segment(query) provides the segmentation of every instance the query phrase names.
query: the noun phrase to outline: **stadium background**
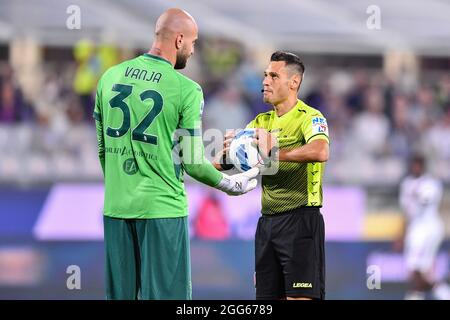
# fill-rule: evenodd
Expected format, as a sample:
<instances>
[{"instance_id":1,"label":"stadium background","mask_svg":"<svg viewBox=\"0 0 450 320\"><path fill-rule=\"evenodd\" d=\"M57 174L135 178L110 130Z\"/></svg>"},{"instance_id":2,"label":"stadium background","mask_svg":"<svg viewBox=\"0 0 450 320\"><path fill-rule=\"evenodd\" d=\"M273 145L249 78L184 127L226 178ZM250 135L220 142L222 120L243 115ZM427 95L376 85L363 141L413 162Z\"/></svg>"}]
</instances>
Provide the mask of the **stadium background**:
<instances>
[{"instance_id":1,"label":"stadium background","mask_svg":"<svg viewBox=\"0 0 450 320\"><path fill-rule=\"evenodd\" d=\"M446 184L441 212L446 222L447 240L441 250L434 274L443 279L449 272L450 193L450 2L437 0L425 1L384 0L370 1L329 0L309 1L226 1L98 0L94 1L40 0L0 0L0 299L104 299L101 210L102 202L102 177L97 155L94 123L91 118L96 81L105 69L116 63L147 51L152 41L155 19L168 7L177 6L191 12L200 26L200 41L184 73L201 84L205 94L204 128L241 128L258 113L268 109L261 101L262 73L273 50L284 49L299 53L307 67L300 97L323 112L329 122L332 144L325 177L324 213L327 233L327 293L329 299L402 299L406 277L401 254L393 250L392 242L398 235L401 217L397 199L399 182L405 173L408 156L418 149L427 154L430 170ZM253 237L259 212L259 190L233 199L188 180L187 185L189 196L194 299L253 299ZM81 290L69 290L66 285L69 265L78 265L81 271ZM371 265L378 266L381 273L381 289L370 290L367 285ZM81 29L70 29L70 17L80 8ZM371 16L378 7L381 15L380 28L371 29Z\"/></svg>"}]
</instances>

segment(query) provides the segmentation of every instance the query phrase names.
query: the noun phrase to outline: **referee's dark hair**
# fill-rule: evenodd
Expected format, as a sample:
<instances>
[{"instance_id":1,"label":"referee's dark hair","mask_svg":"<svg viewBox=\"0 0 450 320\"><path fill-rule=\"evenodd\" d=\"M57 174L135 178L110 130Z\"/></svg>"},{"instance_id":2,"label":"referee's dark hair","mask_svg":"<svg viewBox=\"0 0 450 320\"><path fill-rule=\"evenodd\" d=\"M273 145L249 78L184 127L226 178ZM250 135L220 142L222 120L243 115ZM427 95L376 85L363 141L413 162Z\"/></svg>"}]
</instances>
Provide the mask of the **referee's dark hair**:
<instances>
[{"instance_id":1,"label":"referee's dark hair","mask_svg":"<svg viewBox=\"0 0 450 320\"><path fill-rule=\"evenodd\" d=\"M300 57L295 54L289 52L281 51L277 51L272 54L270 61L284 61L287 67L291 67L289 68L300 75L301 82L303 79L303 75L305 71L305 68L303 63L300 58Z\"/></svg>"}]
</instances>

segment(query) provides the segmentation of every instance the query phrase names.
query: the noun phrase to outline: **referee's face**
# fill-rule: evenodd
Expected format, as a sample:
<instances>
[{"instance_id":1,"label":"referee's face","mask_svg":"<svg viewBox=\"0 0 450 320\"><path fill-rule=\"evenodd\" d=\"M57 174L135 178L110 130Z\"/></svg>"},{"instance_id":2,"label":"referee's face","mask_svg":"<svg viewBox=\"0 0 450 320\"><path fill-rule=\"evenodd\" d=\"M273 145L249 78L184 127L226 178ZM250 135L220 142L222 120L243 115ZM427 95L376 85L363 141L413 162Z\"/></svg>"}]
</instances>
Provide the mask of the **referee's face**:
<instances>
[{"instance_id":1,"label":"referee's face","mask_svg":"<svg viewBox=\"0 0 450 320\"><path fill-rule=\"evenodd\" d=\"M264 102L275 106L283 102L288 99L289 95L289 79L287 69L284 61L271 61L268 67L264 72L263 89L263 98Z\"/></svg>"}]
</instances>

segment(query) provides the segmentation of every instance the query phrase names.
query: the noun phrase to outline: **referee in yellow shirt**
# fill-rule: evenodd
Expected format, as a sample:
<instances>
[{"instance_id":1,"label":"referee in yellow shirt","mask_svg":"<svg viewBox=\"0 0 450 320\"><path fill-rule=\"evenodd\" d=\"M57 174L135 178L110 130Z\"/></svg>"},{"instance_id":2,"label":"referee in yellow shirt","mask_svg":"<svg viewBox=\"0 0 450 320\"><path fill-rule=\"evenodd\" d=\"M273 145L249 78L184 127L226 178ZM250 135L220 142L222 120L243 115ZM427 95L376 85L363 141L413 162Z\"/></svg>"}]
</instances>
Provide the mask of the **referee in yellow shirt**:
<instances>
[{"instance_id":1,"label":"referee in yellow shirt","mask_svg":"<svg viewBox=\"0 0 450 320\"><path fill-rule=\"evenodd\" d=\"M322 180L325 164L329 155L329 139L327 121L319 111L307 105L297 97L304 73L304 66L299 57L291 53L278 51L271 55L270 63L264 73L263 90L263 100L273 106L273 111L259 114L246 128L257 128L255 142L263 155L269 156L278 166L275 174L262 175L262 215L259 220L255 237L256 299L325 299L325 271L324 222L320 210L322 203ZM227 134L223 152L219 154L215 163L216 168L224 170L231 168L226 161L229 144L234 134Z\"/></svg>"}]
</instances>

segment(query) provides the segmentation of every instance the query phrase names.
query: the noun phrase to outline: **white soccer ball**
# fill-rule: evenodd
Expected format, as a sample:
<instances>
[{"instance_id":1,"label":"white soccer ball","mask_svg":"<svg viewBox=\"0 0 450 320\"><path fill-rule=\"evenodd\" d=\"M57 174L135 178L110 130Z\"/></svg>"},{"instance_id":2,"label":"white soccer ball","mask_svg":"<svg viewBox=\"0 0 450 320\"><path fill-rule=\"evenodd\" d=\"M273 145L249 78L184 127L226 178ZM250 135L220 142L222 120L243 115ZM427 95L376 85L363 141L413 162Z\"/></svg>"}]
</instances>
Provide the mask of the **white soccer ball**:
<instances>
[{"instance_id":1,"label":"white soccer ball","mask_svg":"<svg viewBox=\"0 0 450 320\"><path fill-rule=\"evenodd\" d=\"M246 129L237 133L230 145L229 156L233 164L239 171L244 172L249 170L255 167L260 167L264 165L263 160L256 147L252 143L253 137L255 133L255 129Z\"/></svg>"}]
</instances>

